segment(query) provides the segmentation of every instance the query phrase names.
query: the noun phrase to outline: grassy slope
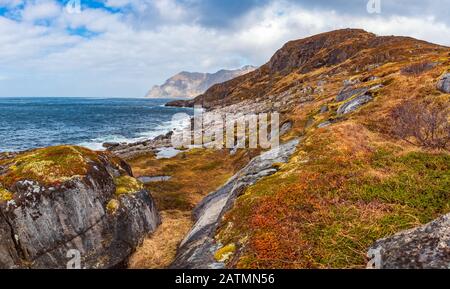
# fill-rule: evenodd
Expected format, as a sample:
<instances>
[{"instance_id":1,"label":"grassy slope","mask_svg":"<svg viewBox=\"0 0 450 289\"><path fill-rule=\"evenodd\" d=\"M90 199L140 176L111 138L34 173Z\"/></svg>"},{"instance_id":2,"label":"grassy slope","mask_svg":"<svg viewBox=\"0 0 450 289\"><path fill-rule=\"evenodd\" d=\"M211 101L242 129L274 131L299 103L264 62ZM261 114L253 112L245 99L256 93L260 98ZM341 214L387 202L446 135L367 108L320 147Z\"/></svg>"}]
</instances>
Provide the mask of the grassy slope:
<instances>
[{"instance_id":1,"label":"grassy slope","mask_svg":"<svg viewBox=\"0 0 450 289\"><path fill-rule=\"evenodd\" d=\"M288 73L269 73L267 65L253 73L212 88L205 97L210 100L227 96L222 105L256 97L262 98L288 91L296 93L296 88L317 87L319 81L323 82L322 90L314 90L313 100L281 108L283 120L290 119L295 126L283 140L302 136L302 141L290 162L281 166L280 172L264 179L247 189L224 219L216 237L226 248L226 255L235 252L228 260L228 267L251 268L359 268L365 266L367 249L375 240L424 223L450 211L450 159L448 151L428 151L397 139L388 133L392 124L388 116L394 107L408 99L450 103L450 96L438 92L435 87L439 76L450 69L450 49L408 39L401 39L361 51L348 60L335 65L326 65L301 74L296 68ZM153 184L149 187L170 223L175 223L175 236L170 236L168 226L156 233L147 244L148 252L162 251L170 247L162 262L151 253L141 256L143 267L156 267L169 264L175 253L176 245L191 225L188 212L206 194L219 186L249 159L205 150L197 150L179 156L172 160L158 160L148 157L130 161L137 175L170 175L174 177L170 182ZM345 116L336 116L336 110L341 103L335 103L334 98L342 88L344 79L361 79L357 87L381 84L385 86L374 93L375 100L355 112ZM401 68L424 61L439 63L435 68L417 75L402 75ZM335 124L318 130L317 125L326 120L337 120ZM329 106L328 113L318 113L323 105ZM172 245L163 247L169 240ZM221 259L223 252L216 252ZM326 54L330 49L318 53ZM379 67L373 63L382 63Z\"/></svg>"},{"instance_id":2,"label":"grassy slope","mask_svg":"<svg viewBox=\"0 0 450 289\"><path fill-rule=\"evenodd\" d=\"M394 106L408 99L450 102L450 96L437 91L434 87L439 76L450 68L448 52L422 56L419 60L440 61L440 66L416 76L406 76L399 73L400 68L413 61L402 63L388 63L370 72L380 78L371 84L382 83L386 86L376 93L376 100L355 113L339 119L339 123L317 130L316 125L325 120L336 117L333 98L342 86L342 79L337 78L327 84L324 92L312 103L307 103L293 109L288 115L296 123L290 136L299 135L304 136L304 140L289 163L283 166L280 172L259 182L246 190L245 194L238 199L233 209L227 214L217 238L223 244L237 244L237 251L227 266L243 268L356 268L365 266L367 249L375 240L430 221L440 215L450 212L450 156L448 151L428 151L396 139L385 132L392 124L387 116ZM346 78L365 78L368 72L346 74ZM328 104L330 111L319 115L319 108L324 104ZM309 74L301 76L313 83L318 80ZM305 127L308 122L313 125ZM292 78L297 75L287 75Z\"/></svg>"}]
</instances>

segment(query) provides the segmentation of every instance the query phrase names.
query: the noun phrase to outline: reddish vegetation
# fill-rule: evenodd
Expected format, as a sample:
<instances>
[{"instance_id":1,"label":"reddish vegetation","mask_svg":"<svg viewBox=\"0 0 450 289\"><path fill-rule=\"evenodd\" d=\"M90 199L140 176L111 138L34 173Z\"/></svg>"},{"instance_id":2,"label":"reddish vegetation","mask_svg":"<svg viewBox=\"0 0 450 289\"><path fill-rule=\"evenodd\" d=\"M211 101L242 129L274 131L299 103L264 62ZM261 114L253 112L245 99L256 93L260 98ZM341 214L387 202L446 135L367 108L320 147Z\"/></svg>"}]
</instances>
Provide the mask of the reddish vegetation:
<instances>
[{"instance_id":1,"label":"reddish vegetation","mask_svg":"<svg viewBox=\"0 0 450 289\"><path fill-rule=\"evenodd\" d=\"M448 115L450 95L441 92L436 87L439 77L450 70L450 48L404 37L379 37L361 30L346 29L322 34L288 43L275 54L269 62L253 72L213 87L189 104L198 103L209 109L247 101L254 103L277 100L283 120L291 120L293 127L283 140L301 136L302 141L289 163L279 166L281 171L248 187L223 219L216 239L225 245L234 244L237 251L226 265L233 268L363 268L367 261L367 249L376 240L430 221L450 211L450 156L448 152ZM336 97L344 87L351 89L363 89L370 94L371 100L349 114L337 114L338 107L355 98L336 102ZM295 100L287 104L282 101L291 96Z\"/></svg>"}]
</instances>

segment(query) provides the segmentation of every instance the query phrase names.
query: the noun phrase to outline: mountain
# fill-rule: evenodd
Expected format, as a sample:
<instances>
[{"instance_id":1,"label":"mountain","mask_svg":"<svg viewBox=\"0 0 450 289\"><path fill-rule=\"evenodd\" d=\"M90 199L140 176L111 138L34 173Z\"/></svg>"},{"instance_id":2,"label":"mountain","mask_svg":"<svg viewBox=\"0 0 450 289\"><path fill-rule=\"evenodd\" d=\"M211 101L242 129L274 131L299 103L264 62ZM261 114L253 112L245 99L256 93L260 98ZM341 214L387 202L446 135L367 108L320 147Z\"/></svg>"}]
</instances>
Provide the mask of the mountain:
<instances>
[{"instance_id":1,"label":"mountain","mask_svg":"<svg viewBox=\"0 0 450 289\"><path fill-rule=\"evenodd\" d=\"M379 66L391 62L397 63L410 61L414 54L419 55L428 54L446 48L408 37L390 36L380 36L358 29L342 29L288 42L272 56L269 62L250 73L213 86L203 94L190 101L174 101L167 106L191 106L195 103L207 108L221 107L245 100L256 99L276 94L305 82L306 75L314 71L327 70L329 77L335 78L345 72L356 72L374 66ZM325 73L318 75L323 77Z\"/></svg>"},{"instance_id":2,"label":"mountain","mask_svg":"<svg viewBox=\"0 0 450 289\"><path fill-rule=\"evenodd\" d=\"M204 93L207 89L216 84L221 83L250 72L257 68L249 65L235 70L221 70L214 73L184 72L182 72L170 78L161 86L156 85L148 92L147 97L152 98L192 98Z\"/></svg>"}]
</instances>

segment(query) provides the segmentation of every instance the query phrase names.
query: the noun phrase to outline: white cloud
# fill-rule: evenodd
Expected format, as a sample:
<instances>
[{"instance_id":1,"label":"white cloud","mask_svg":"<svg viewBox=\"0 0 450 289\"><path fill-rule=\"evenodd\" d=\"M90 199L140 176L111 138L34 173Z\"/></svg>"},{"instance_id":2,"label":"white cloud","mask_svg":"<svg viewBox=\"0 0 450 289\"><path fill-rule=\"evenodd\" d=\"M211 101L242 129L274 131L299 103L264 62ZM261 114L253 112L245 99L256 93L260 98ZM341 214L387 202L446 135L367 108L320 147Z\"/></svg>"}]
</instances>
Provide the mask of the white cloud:
<instances>
[{"instance_id":1,"label":"white cloud","mask_svg":"<svg viewBox=\"0 0 450 289\"><path fill-rule=\"evenodd\" d=\"M1 83L0 96L38 95L83 96L129 96L136 97L143 96L152 85L161 82L173 74L182 70L201 71L212 71L222 68L231 68L246 64L263 64L287 41L330 30L348 27L361 28L383 35L407 35L450 46L450 27L433 19L427 19L410 16L344 16L332 11L309 10L293 5L278 1L270 5L255 9L235 21L231 29L217 29L204 27L193 21L178 21L184 17L194 17L173 1L162 0L152 3L160 15L168 19L163 25L155 27L136 27L126 14L109 12L101 9L86 9L80 14L68 14L52 1L39 1L23 11L25 21L19 22L0 16L0 67L4 76L14 75ZM143 5L148 2L137 0L108 0L108 5ZM72 30L83 29L98 33L95 37L84 38L67 32L67 27ZM35 19L50 19L54 22L50 27L34 25Z\"/></svg>"},{"instance_id":2,"label":"white cloud","mask_svg":"<svg viewBox=\"0 0 450 289\"><path fill-rule=\"evenodd\" d=\"M0 6L9 7L15 7L23 3L23 1L21 0L0 0Z\"/></svg>"},{"instance_id":3,"label":"white cloud","mask_svg":"<svg viewBox=\"0 0 450 289\"><path fill-rule=\"evenodd\" d=\"M179 21L184 19L189 14L182 6L177 4L175 0L154 0L152 3L157 10L158 12L164 19L175 20Z\"/></svg>"},{"instance_id":4,"label":"white cloud","mask_svg":"<svg viewBox=\"0 0 450 289\"><path fill-rule=\"evenodd\" d=\"M25 21L32 22L38 20L45 20L54 18L58 16L62 13L62 9L60 5L59 5L54 1L39 1L33 2L29 1L25 6L22 12L22 19Z\"/></svg>"}]
</instances>

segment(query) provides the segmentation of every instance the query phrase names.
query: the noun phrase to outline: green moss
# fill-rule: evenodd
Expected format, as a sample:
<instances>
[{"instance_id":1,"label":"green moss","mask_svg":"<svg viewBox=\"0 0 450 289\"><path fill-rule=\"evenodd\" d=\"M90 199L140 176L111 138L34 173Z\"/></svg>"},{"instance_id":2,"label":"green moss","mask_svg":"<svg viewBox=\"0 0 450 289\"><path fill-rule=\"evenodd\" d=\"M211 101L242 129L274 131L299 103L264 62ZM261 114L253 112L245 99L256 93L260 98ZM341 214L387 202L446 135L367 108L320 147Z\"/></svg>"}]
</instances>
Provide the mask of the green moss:
<instances>
[{"instance_id":1,"label":"green moss","mask_svg":"<svg viewBox=\"0 0 450 289\"><path fill-rule=\"evenodd\" d=\"M12 199L13 198L13 194L7 190L3 188L0 187L0 201L8 201Z\"/></svg>"},{"instance_id":2,"label":"green moss","mask_svg":"<svg viewBox=\"0 0 450 289\"><path fill-rule=\"evenodd\" d=\"M128 176L124 175L126 176L121 176L114 179L114 182L116 186L116 190L115 194L119 196L122 195L135 193L143 189L143 184L136 179L132 177Z\"/></svg>"},{"instance_id":3,"label":"green moss","mask_svg":"<svg viewBox=\"0 0 450 289\"><path fill-rule=\"evenodd\" d=\"M19 155L13 159L8 161L8 171L0 177L0 181L6 185L11 185L20 180L28 179L29 180L34 180L43 184L53 184L59 182L63 182L77 176L82 176L86 174L88 170L88 163L92 161L98 161L98 157L97 153L84 148L73 146L57 146L39 149L24 153Z\"/></svg>"},{"instance_id":4,"label":"green moss","mask_svg":"<svg viewBox=\"0 0 450 289\"><path fill-rule=\"evenodd\" d=\"M443 214L450 211L450 169L450 156L446 154L433 154L418 152L410 153L404 156L396 157L383 152L376 155L374 162L374 166L380 168L388 168L397 172L386 179L381 180L377 179L367 179L364 184L353 184L350 189L355 192L354 196L368 202L376 200L381 202L406 206L414 210L417 216L421 222L428 222L438 214Z\"/></svg>"},{"instance_id":5,"label":"green moss","mask_svg":"<svg viewBox=\"0 0 450 289\"><path fill-rule=\"evenodd\" d=\"M232 255L236 251L236 247L234 243L230 243L232 244L229 244L216 251L216 252L214 255L215 259L219 262L226 262Z\"/></svg>"}]
</instances>

